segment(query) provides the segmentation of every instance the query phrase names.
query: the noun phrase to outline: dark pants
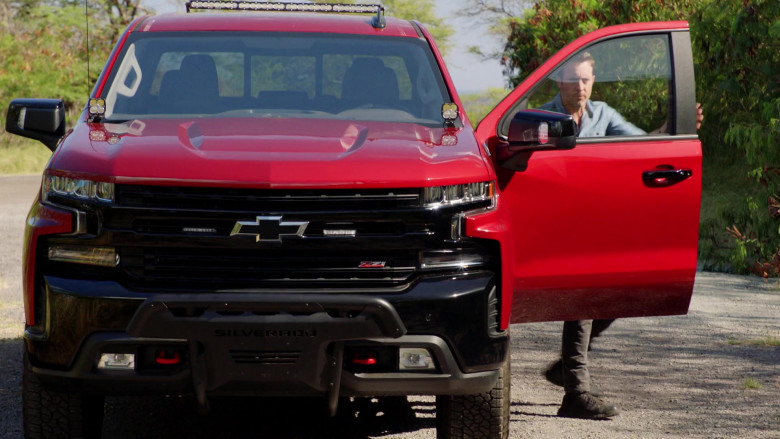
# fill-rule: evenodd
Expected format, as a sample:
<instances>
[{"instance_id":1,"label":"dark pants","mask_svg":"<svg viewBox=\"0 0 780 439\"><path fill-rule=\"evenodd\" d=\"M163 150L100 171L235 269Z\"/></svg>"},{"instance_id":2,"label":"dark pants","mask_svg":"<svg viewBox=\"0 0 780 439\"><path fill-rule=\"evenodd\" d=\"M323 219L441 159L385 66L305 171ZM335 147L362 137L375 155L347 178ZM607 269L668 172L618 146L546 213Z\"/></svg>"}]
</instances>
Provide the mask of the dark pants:
<instances>
[{"instance_id":1,"label":"dark pants","mask_svg":"<svg viewBox=\"0 0 780 439\"><path fill-rule=\"evenodd\" d=\"M564 389L566 393L590 392L590 377L588 369L588 352L592 339L597 337L613 323L614 319L607 320L590 320L568 321L564 323L562 338L562 356Z\"/></svg>"}]
</instances>

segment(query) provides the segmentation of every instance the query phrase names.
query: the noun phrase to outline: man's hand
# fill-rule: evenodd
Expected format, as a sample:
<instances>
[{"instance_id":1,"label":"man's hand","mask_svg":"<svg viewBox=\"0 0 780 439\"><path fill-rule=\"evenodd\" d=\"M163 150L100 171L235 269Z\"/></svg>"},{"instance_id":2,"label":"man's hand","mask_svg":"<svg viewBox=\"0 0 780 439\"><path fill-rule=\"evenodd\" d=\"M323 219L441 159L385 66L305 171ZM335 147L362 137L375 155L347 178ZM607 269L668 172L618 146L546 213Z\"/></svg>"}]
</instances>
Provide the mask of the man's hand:
<instances>
[{"instance_id":1,"label":"man's hand","mask_svg":"<svg viewBox=\"0 0 780 439\"><path fill-rule=\"evenodd\" d=\"M696 124L697 130L700 129L703 119L703 109L701 103L697 103L696 106L696 119L697 123Z\"/></svg>"},{"instance_id":2,"label":"man's hand","mask_svg":"<svg viewBox=\"0 0 780 439\"><path fill-rule=\"evenodd\" d=\"M701 103L696 103L696 126L697 130L700 129L704 117L703 114L703 109ZM661 134L668 133L668 127L666 121L662 126L657 129L650 132L647 134Z\"/></svg>"}]
</instances>

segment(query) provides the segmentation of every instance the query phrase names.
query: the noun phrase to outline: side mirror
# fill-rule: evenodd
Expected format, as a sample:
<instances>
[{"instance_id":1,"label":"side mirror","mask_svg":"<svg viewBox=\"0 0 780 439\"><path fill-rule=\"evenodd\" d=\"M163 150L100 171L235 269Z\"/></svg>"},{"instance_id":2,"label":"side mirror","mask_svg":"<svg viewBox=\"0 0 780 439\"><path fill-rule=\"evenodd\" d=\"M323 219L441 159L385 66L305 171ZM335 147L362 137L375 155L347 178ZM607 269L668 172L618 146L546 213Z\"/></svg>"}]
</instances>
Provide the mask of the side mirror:
<instances>
[{"instance_id":1,"label":"side mirror","mask_svg":"<svg viewBox=\"0 0 780 439\"><path fill-rule=\"evenodd\" d=\"M496 150L498 162L501 166L516 170L525 170L524 163L532 152L548 150L565 150L574 148L576 144L576 126L571 115L541 110L524 110L515 114L509 125L507 142L498 146Z\"/></svg>"},{"instance_id":2,"label":"side mirror","mask_svg":"<svg viewBox=\"0 0 780 439\"><path fill-rule=\"evenodd\" d=\"M15 99L10 102L8 109L5 127L6 132L42 141L50 150L54 151L59 141L65 135L65 109L63 101L59 99Z\"/></svg>"}]
</instances>

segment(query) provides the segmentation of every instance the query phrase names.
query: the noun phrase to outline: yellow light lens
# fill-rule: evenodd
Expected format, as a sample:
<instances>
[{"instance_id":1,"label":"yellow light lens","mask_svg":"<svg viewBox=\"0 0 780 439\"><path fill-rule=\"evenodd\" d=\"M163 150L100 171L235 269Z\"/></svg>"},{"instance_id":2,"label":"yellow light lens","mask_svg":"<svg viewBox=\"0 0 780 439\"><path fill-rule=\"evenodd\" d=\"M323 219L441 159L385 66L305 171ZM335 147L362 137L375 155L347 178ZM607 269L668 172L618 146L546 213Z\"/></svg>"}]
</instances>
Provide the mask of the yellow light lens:
<instances>
[{"instance_id":1,"label":"yellow light lens","mask_svg":"<svg viewBox=\"0 0 780 439\"><path fill-rule=\"evenodd\" d=\"M458 106L454 103L446 103L442 105L442 118L449 121L454 120L458 118Z\"/></svg>"}]
</instances>

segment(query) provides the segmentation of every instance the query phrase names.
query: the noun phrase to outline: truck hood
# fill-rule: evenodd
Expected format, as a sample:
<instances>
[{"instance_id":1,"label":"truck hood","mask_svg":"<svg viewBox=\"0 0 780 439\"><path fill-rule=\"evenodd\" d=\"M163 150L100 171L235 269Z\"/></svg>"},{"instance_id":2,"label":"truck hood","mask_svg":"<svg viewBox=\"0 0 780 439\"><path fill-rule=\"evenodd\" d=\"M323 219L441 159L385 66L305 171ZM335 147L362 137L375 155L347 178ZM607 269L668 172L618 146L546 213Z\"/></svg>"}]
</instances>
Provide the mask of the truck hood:
<instances>
[{"instance_id":1,"label":"truck hood","mask_svg":"<svg viewBox=\"0 0 780 439\"><path fill-rule=\"evenodd\" d=\"M431 128L417 124L319 119L225 118L221 119L160 119L136 120L114 124L81 123L66 137L48 166L56 172L97 175L111 178L121 183L202 184L208 182L216 184L261 187L345 187L357 185L368 187L400 187L442 185L494 178L470 127L460 128ZM69 154L59 154L67 148Z\"/></svg>"}]
</instances>

